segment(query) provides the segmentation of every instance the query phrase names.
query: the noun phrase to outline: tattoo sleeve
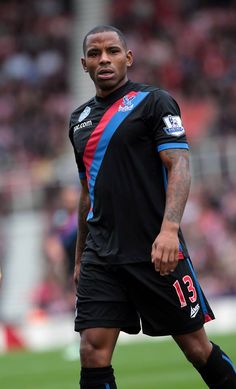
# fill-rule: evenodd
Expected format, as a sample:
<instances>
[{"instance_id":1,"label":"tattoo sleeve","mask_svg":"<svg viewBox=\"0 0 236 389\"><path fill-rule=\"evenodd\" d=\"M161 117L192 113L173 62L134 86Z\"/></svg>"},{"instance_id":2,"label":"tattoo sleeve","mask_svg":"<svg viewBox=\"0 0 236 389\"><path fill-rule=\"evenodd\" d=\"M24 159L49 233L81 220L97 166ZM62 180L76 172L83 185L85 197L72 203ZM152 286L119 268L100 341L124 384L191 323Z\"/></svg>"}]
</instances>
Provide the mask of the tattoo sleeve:
<instances>
[{"instance_id":1,"label":"tattoo sleeve","mask_svg":"<svg viewBox=\"0 0 236 389\"><path fill-rule=\"evenodd\" d=\"M75 260L76 264L80 263L81 256L83 252L85 247L85 243L88 232L87 219L86 221L87 217L90 207L90 200L88 191L87 186L88 185L84 183L83 182L79 201L78 214L78 229L76 247L76 253Z\"/></svg>"},{"instance_id":2,"label":"tattoo sleeve","mask_svg":"<svg viewBox=\"0 0 236 389\"><path fill-rule=\"evenodd\" d=\"M177 149L168 149L160 153L161 158L168 172L168 180L166 196L166 203L164 216L163 223L168 222L180 224L190 189L190 183L191 181L189 167L189 155L187 150Z\"/></svg>"}]
</instances>

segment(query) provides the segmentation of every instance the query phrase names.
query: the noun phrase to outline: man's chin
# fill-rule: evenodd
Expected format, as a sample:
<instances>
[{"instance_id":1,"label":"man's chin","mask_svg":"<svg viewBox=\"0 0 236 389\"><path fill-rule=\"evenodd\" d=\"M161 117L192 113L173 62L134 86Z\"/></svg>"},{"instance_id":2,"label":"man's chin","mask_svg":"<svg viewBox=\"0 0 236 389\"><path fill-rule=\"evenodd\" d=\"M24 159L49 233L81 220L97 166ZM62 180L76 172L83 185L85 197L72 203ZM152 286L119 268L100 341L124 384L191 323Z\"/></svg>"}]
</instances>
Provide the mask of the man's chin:
<instances>
[{"instance_id":1,"label":"man's chin","mask_svg":"<svg viewBox=\"0 0 236 389\"><path fill-rule=\"evenodd\" d=\"M122 79L120 80L114 80L109 79L111 80L105 80L101 82L98 83L98 86L101 91L108 92L112 92L122 86L125 82L126 81Z\"/></svg>"},{"instance_id":2,"label":"man's chin","mask_svg":"<svg viewBox=\"0 0 236 389\"><path fill-rule=\"evenodd\" d=\"M114 89L118 84L116 81L112 80L104 80L101 82L100 80L99 84L99 88L102 90L106 91Z\"/></svg>"}]
</instances>

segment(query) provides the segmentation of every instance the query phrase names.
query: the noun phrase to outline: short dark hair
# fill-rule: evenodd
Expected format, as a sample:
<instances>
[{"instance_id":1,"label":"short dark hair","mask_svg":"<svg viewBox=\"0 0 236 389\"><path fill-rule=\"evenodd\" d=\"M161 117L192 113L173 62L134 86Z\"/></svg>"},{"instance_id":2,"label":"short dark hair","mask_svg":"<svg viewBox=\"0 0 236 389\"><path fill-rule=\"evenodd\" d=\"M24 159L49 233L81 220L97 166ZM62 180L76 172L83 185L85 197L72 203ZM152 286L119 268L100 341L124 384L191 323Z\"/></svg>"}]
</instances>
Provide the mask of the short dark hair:
<instances>
[{"instance_id":1,"label":"short dark hair","mask_svg":"<svg viewBox=\"0 0 236 389\"><path fill-rule=\"evenodd\" d=\"M102 32L111 31L116 32L125 50L127 50L127 46L126 39L123 33L117 28L113 26L109 25L98 25L89 31L85 36L83 42L83 51L85 55L86 49L86 45L88 36L91 35Z\"/></svg>"}]
</instances>

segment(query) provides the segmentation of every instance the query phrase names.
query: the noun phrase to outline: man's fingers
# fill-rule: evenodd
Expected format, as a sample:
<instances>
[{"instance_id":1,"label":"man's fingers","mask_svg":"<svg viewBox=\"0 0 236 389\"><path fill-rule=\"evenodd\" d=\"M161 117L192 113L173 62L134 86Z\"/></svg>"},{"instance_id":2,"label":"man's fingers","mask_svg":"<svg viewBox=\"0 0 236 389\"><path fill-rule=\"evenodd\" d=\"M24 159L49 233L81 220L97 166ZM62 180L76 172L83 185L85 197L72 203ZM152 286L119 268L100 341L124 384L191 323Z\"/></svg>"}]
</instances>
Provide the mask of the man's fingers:
<instances>
[{"instance_id":1,"label":"man's fingers","mask_svg":"<svg viewBox=\"0 0 236 389\"><path fill-rule=\"evenodd\" d=\"M160 264L160 276L161 274L163 276L168 275L174 271L177 265L178 261L178 255L176 255L176 251L175 250L171 252L167 252L165 256L163 256L163 257Z\"/></svg>"},{"instance_id":2,"label":"man's fingers","mask_svg":"<svg viewBox=\"0 0 236 389\"><path fill-rule=\"evenodd\" d=\"M168 275L169 273L169 261L168 263L169 258L166 253L166 255L162 258L160 265L160 275L165 276L163 275Z\"/></svg>"},{"instance_id":3,"label":"man's fingers","mask_svg":"<svg viewBox=\"0 0 236 389\"><path fill-rule=\"evenodd\" d=\"M152 247L151 258L153 264L154 262L155 269L156 271L160 271L160 264L162 256L162 252L158 246L154 243Z\"/></svg>"},{"instance_id":4,"label":"man's fingers","mask_svg":"<svg viewBox=\"0 0 236 389\"><path fill-rule=\"evenodd\" d=\"M158 242L154 242L152 246L151 259L156 271L161 273L159 274L163 276L168 275L174 271L177 265L178 261L178 247L172 248L173 249L168 248L163 245L159 244L156 243Z\"/></svg>"}]
</instances>

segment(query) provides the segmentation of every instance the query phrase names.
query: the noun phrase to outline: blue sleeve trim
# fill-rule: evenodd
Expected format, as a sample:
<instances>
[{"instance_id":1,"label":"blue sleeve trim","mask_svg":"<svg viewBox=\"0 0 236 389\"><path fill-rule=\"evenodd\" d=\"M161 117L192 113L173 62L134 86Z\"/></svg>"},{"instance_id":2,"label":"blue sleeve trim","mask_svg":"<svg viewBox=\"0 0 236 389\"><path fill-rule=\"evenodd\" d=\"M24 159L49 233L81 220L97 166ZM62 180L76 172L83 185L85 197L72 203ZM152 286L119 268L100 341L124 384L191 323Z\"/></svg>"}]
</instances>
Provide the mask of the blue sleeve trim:
<instances>
[{"instance_id":1,"label":"blue sleeve trim","mask_svg":"<svg viewBox=\"0 0 236 389\"><path fill-rule=\"evenodd\" d=\"M228 362L231 366L235 373L236 375L236 369L233 363L230 359L230 358L223 354L222 357L222 358Z\"/></svg>"},{"instance_id":2,"label":"blue sleeve trim","mask_svg":"<svg viewBox=\"0 0 236 389\"><path fill-rule=\"evenodd\" d=\"M85 179L86 177L86 173L84 172L79 172L79 175L80 179Z\"/></svg>"},{"instance_id":3,"label":"blue sleeve trim","mask_svg":"<svg viewBox=\"0 0 236 389\"><path fill-rule=\"evenodd\" d=\"M166 144L162 144L158 146L157 145L157 150L158 152L168 149L189 149L189 147L187 143L164 143Z\"/></svg>"}]
</instances>

